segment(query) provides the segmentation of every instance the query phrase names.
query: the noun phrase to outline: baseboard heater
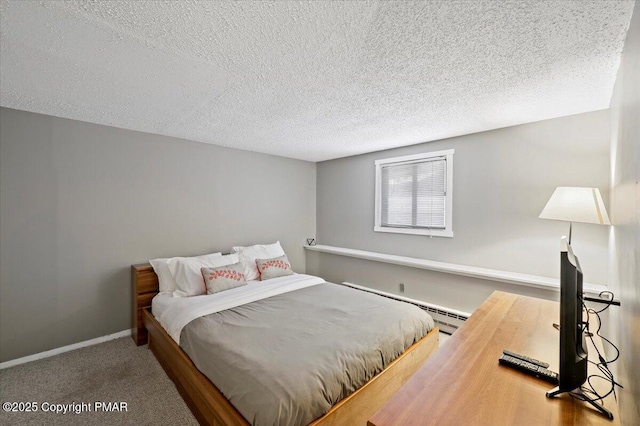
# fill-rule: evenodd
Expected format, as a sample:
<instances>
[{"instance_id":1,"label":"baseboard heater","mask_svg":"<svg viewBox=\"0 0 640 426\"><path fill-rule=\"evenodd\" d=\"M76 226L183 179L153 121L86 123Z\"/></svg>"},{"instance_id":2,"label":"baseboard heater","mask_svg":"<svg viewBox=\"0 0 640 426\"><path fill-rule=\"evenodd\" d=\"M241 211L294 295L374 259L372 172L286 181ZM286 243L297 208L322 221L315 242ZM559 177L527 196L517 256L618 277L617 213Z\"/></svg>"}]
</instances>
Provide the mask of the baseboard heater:
<instances>
[{"instance_id":1,"label":"baseboard heater","mask_svg":"<svg viewBox=\"0 0 640 426\"><path fill-rule=\"evenodd\" d=\"M456 330L469 318L470 314L465 312L455 310L445 307L398 295L348 282L342 282L342 284L354 288L383 296L391 299L403 301L417 306L430 314L441 331L451 334Z\"/></svg>"}]
</instances>

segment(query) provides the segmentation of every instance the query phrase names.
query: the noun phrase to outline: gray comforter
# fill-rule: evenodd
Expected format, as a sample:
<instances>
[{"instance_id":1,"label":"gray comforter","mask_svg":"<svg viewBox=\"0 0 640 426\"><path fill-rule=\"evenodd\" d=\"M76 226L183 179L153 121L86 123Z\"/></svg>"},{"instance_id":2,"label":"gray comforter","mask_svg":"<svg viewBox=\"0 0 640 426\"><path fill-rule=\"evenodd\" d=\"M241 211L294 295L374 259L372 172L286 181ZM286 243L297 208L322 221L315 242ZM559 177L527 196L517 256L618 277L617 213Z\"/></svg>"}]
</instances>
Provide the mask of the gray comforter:
<instances>
[{"instance_id":1,"label":"gray comforter","mask_svg":"<svg viewBox=\"0 0 640 426\"><path fill-rule=\"evenodd\" d=\"M272 425L305 425L324 414L336 403L358 389L434 327L433 319L418 307L347 287L328 283L293 291L199 318L189 323L182 331L180 338L181 345L200 371L204 373L249 422L255 426Z\"/></svg>"}]
</instances>

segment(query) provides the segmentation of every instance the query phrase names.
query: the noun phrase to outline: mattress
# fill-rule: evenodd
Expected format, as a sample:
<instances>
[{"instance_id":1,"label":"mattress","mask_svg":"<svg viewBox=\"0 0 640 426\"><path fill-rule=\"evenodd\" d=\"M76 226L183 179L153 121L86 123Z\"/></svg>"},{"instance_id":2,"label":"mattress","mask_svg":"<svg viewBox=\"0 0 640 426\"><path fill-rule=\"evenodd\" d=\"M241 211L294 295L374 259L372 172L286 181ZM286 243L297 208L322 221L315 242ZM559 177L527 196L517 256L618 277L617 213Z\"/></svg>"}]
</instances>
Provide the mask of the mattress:
<instances>
[{"instance_id":1,"label":"mattress","mask_svg":"<svg viewBox=\"0 0 640 426\"><path fill-rule=\"evenodd\" d=\"M425 312L415 306L344 286L309 279L297 276L270 283L264 282L254 288L287 286L289 281L300 281L297 288L195 318L180 328L179 344L201 372L207 376L239 412L254 426L273 425L304 425L325 414L335 404L362 386L434 327L433 319ZM164 311L162 318L166 323L174 315L180 304L196 306L203 304L208 296L200 296L200 300L183 301ZM240 293L250 293L253 289L247 288L234 295L229 293L228 299L238 299Z\"/></svg>"}]
</instances>

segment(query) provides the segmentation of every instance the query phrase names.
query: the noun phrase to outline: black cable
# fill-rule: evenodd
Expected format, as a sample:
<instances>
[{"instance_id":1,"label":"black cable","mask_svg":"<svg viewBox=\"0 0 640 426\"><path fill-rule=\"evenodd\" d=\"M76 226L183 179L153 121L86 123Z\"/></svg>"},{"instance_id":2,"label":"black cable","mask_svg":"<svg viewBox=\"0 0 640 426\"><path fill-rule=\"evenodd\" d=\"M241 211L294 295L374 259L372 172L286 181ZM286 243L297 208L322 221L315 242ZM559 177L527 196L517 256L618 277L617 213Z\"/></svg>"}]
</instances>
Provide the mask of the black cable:
<instances>
[{"instance_id":1,"label":"black cable","mask_svg":"<svg viewBox=\"0 0 640 426\"><path fill-rule=\"evenodd\" d=\"M620 384L616 382L613 374L610 370L608 364L615 362L620 357L620 351L611 341L600 334L602 322L599 314L608 309L611 305L607 304L604 308L597 310L587 307L581 296L580 301L584 310L587 314L587 321L583 323L582 330L590 339L600 362L597 363L587 359L588 362L596 366L603 375L595 374L589 375L585 383L589 386L588 387L583 384L580 388L583 394L576 394L569 392L572 398L592 402L601 401L612 393L617 401L616 386L623 388ZM608 343L615 350L616 354L612 360L607 360L602 355L596 345L589 327L590 319L589 314L594 314L597 319L597 327L595 334ZM604 380L611 384L611 388L603 395L597 392L591 381L596 378ZM614 300L614 294L609 291L604 291L599 294L601 298L605 294L610 296L610 300ZM595 395L593 397L587 395Z\"/></svg>"},{"instance_id":2,"label":"black cable","mask_svg":"<svg viewBox=\"0 0 640 426\"><path fill-rule=\"evenodd\" d=\"M595 313L598 320L598 328L595 334L599 336L599 337L610 345L616 352L616 356L611 360L607 362L615 362L619 357L620 353L618 348L608 339L602 335L600 334L601 326L601 320L599 314L599 312L603 312L602 311L607 309L610 305L607 305L603 310L596 312L592 310Z\"/></svg>"},{"instance_id":3,"label":"black cable","mask_svg":"<svg viewBox=\"0 0 640 426\"><path fill-rule=\"evenodd\" d=\"M590 361L599 368L600 371L607 376L606 380L609 380L612 384L613 392L617 400L617 396L615 393L615 386L623 387L615 381L612 372L608 369L608 364L616 361L619 357L620 353L617 347L608 339L600 334L602 323L599 313L607 309L611 305L607 305L604 309L597 311L591 309L587 309L587 313L594 313L598 321L598 326L595 334L611 345L612 348L616 351L616 355L613 359L608 361L600 354L599 350L596 346L592 336L590 336L593 345L597 352L600 363L597 364ZM600 293L600 297L603 293L607 293L611 295L611 299L613 299L613 293L608 291ZM600 375L595 377L601 377Z\"/></svg>"},{"instance_id":4,"label":"black cable","mask_svg":"<svg viewBox=\"0 0 640 426\"><path fill-rule=\"evenodd\" d=\"M604 300L604 301L611 302L614 300L614 294L610 291L603 291L599 293L598 297ZM606 310L607 309L612 305L609 304L605 304L607 305L603 308L597 311L594 310L594 312L600 313ZM602 296L606 294L611 296L608 298Z\"/></svg>"}]
</instances>

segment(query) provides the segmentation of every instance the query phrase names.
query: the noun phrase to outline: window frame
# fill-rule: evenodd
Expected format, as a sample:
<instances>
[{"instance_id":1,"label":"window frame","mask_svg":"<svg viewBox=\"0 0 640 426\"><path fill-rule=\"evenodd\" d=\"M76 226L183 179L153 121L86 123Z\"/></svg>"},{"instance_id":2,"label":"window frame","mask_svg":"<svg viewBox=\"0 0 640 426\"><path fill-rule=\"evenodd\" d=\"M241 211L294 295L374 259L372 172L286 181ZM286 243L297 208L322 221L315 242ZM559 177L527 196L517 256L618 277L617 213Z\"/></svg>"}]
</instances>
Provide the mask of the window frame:
<instances>
[{"instance_id":1,"label":"window frame","mask_svg":"<svg viewBox=\"0 0 640 426\"><path fill-rule=\"evenodd\" d=\"M453 205L453 158L455 151L454 149L448 149L411 155L375 160L375 217L374 232L381 232L432 236L436 237L453 237L453 213L452 209ZM436 157L445 157L446 165L446 182L445 205L445 229L432 229L405 227L397 227L381 226L382 209L381 204L381 192L382 188L381 181L381 174L382 166L392 163L398 163L417 162L420 160L428 160Z\"/></svg>"}]
</instances>

